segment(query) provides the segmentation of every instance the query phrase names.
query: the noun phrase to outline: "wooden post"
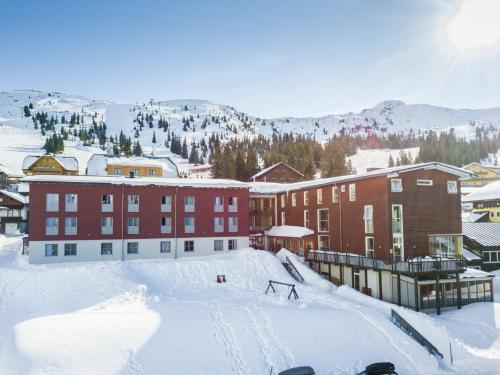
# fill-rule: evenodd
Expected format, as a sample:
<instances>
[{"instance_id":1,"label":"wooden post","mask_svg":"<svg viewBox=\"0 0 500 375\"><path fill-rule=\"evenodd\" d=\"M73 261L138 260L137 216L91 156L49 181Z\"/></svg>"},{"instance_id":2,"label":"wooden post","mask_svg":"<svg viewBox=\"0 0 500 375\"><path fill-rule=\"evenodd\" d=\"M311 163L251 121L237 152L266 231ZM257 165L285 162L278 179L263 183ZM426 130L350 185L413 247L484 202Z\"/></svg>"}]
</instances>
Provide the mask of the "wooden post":
<instances>
[{"instance_id":1,"label":"wooden post","mask_svg":"<svg viewBox=\"0 0 500 375\"><path fill-rule=\"evenodd\" d=\"M462 307L461 288L460 275L458 271L456 274L456 279L457 297L457 305L458 309L461 309Z\"/></svg>"},{"instance_id":2,"label":"wooden post","mask_svg":"<svg viewBox=\"0 0 500 375\"><path fill-rule=\"evenodd\" d=\"M420 302L419 297L419 292L418 277L415 277L414 280L414 291L415 297L414 295L415 301L415 309L417 312L421 310L420 309L419 302Z\"/></svg>"},{"instance_id":3,"label":"wooden post","mask_svg":"<svg viewBox=\"0 0 500 375\"><path fill-rule=\"evenodd\" d=\"M368 288L368 277L367 270L366 268L364 273L365 275L365 288Z\"/></svg>"},{"instance_id":4,"label":"wooden post","mask_svg":"<svg viewBox=\"0 0 500 375\"><path fill-rule=\"evenodd\" d=\"M378 276L379 292L379 299L381 300L383 299L382 284L382 271L379 270L378 272Z\"/></svg>"},{"instance_id":5,"label":"wooden post","mask_svg":"<svg viewBox=\"0 0 500 375\"><path fill-rule=\"evenodd\" d=\"M400 273L398 273L397 276L397 298L398 306L401 306L401 280Z\"/></svg>"},{"instance_id":6,"label":"wooden post","mask_svg":"<svg viewBox=\"0 0 500 375\"><path fill-rule=\"evenodd\" d=\"M340 282L342 286L344 283L344 267L341 263L340 268Z\"/></svg>"},{"instance_id":7,"label":"wooden post","mask_svg":"<svg viewBox=\"0 0 500 375\"><path fill-rule=\"evenodd\" d=\"M331 267L331 263L328 263L329 275L329 281L331 281L332 275Z\"/></svg>"},{"instance_id":8,"label":"wooden post","mask_svg":"<svg viewBox=\"0 0 500 375\"><path fill-rule=\"evenodd\" d=\"M437 315L440 315L441 311L440 291L439 277L439 273L437 273L436 276L436 305Z\"/></svg>"}]
</instances>

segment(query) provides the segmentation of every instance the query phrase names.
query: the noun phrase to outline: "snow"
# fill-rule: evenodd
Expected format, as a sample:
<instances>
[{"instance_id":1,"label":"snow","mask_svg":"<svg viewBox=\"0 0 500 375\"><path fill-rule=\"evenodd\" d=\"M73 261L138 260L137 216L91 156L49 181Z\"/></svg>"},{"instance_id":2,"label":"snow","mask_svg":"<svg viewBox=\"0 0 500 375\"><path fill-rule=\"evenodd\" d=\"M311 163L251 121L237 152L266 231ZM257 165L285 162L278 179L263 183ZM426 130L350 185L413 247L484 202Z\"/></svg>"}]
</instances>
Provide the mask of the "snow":
<instances>
[{"instance_id":1,"label":"snow","mask_svg":"<svg viewBox=\"0 0 500 375\"><path fill-rule=\"evenodd\" d=\"M93 154L87 162L87 175L103 176L107 176L107 165L109 164L117 166L140 167L162 167L162 177L178 177L178 173L176 165L172 161L167 158L157 158L157 159L142 157L112 157L102 154Z\"/></svg>"},{"instance_id":2,"label":"snow","mask_svg":"<svg viewBox=\"0 0 500 375\"><path fill-rule=\"evenodd\" d=\"M493 182L488 184L474 191L462 198L462 202L472 202L488 200L500 200L500 180Z\"/></svg>"},{"instance_id":3,"label":"snow","mask_svg":"<svg viewBox=\"0 0 500 375\"><path fill-rule=\"evenodd\" d=\"M20 181L23 183L44 182L58 183L87 183L120 184L142 186L152 185L165 186L184 186L206 188L239 188L248 189L248 184L234 180L218 179L195 179L152 177L137 177L131 178L124 176L73 176L51 175L37 175L35 176L27 176Z\"/></svg>"},{"instance_id":4,"label":"snow","mask_svg":"<svg viewBox=\"0 0 500 375\"><path fill-rule=\"evenodd\" d=\"M495 247L500 246L500 222L462 222L462 228L463 234L472 239L473 239L483 246L491 246Z\"/></svg>"},{"instance_id":5,"label":"snow","mask_svg":"<svg viewBox=\"0 0 500 375\"><path fill-rule=\"evenodd\" d=\"M468 261L479 260L483 259L482 258L478 256L471 251L468 250L464 248L462 250L462 254L464 258Z\"/></svg>"},{"instance_id":6,"label":"snow","mask_svg":"<svg viewBox=\"0 0 500 375\"><path fill-rule=\"evenodd\" d=\"M283 225L281 226L274 226L269 230L264 232L267 236L280 237L302 238L302 237L314 234L314 231L310 229L304 227L298 226Z\"/></svg>"},{"instance_id":7,"label":"snow","mask_svg":"<svg viewBox=\"0 0 500 375\"><path fill-rule=\"evenodd\" d=\"M483 278L492 277L495 275L491 273L490 273L480 270L472 268L466 268L466 271L460 274L460 279L473 278Z\"/></svg>"},{"instance_id":8,"label":"snow","mask_svg":"<svg viewBox=\"0 0 500 375\"><path fill-rule=\"evenodd\" d=\"M5 195L19 202L24 204L28 204L29 202L29 198L20 194L13 192L12 192L5 190L0 190L0 193Z\"/></svg>"},{"instance_id":9,"label":"snow","mask_svg":"<svg viewBox=\"0 0 500 375\"><path fill-rule=\"evenodd\" d=\"M78 162L76 158L67 156L54 155L54 157L66 170L71 171L78 171ZM36 161L43 155L29 155L23 160L22 169L27 169Z\"/></svg>"},{"instance_id":10,"label":"snow","mask_svg":"<svg viewBox=\"0 0 500 375\"><path fill-rule=\"evenodd\" d=\"M281 164L285 164L282 162L275 164L260 171L250 178L250 179L254 179L268 172ZM292 169L296 172L303 176L303 174L295 169L288 165L288 167Z\"/></svg>"},{"instance_id":11,"label":"snow","mask_svg":"<svg viewBox=\"0 0 500 375\"><path fill-rule=\"evenodd\" d=\"M287 290L278 288L278 295L263 293L270 279L295 283L276 257L267 252L247 249L208 257L117 262L71 263L52 265L30 265L21 253L21 237L0 237L0 374L157 374L161 373L196 374L267 374L272 366L275 373L291 366L310 365L320 374L352 374L361 371L367 364L379 361L393 361L400 374L439 374L448 368L455 373L500 374L500 306L496 303L480 303L445 313L439 317L411 311L364 295L346 286L337 288L322 279L292 254L283 249L278 256L288 255L305 280L304 284L296 284L299 300L286 300ZM390 321L390 308L395 309L424 334L446 357L439 362ZM227 283L215 283L216 274L225 274ZM455 362L451 368L448 348L451 342Z\"/></svg>"},{"instance_id":12,"label":"snow","mask_svg":"<svg viewBox=\"0 0 500 375\"><path fill-rule=\"evenodd\" d=\"M370 149L366 150L360 149L357 150L356 154L348 157L353 167L357 173L366 172L368 168L378 167L379 168L384 168L388 167L389 156L393 156L392 157L395 163L398 158L401 151L403 151L408 155L410 155L413 160L418 156L419 152L419 147L414 148L407 148L400 150L382 149Z\"/></svg>"}]
</instances>

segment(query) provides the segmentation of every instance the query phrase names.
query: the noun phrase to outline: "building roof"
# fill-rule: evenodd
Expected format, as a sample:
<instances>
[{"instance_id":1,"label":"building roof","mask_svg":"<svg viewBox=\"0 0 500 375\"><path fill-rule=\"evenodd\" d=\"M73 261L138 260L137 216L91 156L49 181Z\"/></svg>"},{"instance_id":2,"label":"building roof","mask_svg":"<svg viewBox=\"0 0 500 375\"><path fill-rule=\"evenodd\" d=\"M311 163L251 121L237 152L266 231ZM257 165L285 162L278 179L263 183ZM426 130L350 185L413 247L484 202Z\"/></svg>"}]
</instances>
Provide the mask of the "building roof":
<instances>
[{"instance_id":1,"label":"building roof","mask_svg":"<svg viewBox=\"0 0 500 375\"><path fill-rule=\"evenodd\" d=\"M17 201L23 204L28 204L29 200L29 198L20 194L13 192L12 192L5 190L0 190L0 193L5 195L11 198L12 199Z\"/></svg>"},{"instance_id":2,"label":"building roof","mask_svg":"<svg viewBox=\"0 0 500 375\"><path fill-rule=\"evenodd\" d=\"M287 164L283 162L279 162L279 163L273 165L260 171L251 177L252 180L263 175L280 165L284 165L302 176L303 177L305 176L300 172L298 171L294 168Z\"/></svg>"},{"instance_id":3,"label":"building roof","mask_svg":"<svg viewBox=\"0 0 500 375\"><path fill-rule=\"evenodd\" d=\"M478 243L483 246L500 246L500 223L487 222L471 223L466 223L462 223L462 228L463 234L470 238L474 240Z\"/></svg>"},{"instance_id":4,"label":"building roof","mask_svg":"<svg viewBox=\"0 0 500 375\"><path fill-rule=\"evenodd\" d=\"M490 200L500 200L500 180L492 182L474 191L462 198L462 201L465 202L485 201Z\"/></svg>"},{"instance_id":5,"label":"building roof","mask_svg":"<svg viewBox=\"0 0 500 375\"><path fill-rule=\"evenodd\" d=\"M249 189L249 184L233 180L221 179L192 179L176 178L154 177L139 177L131 178L124 176L83 176L85 175L75 176L47 175L37 175L24 178L20 181L28 183L40 182L51 183L76 183L130 185L137 186L169 186L203 188L234 188Z\"/></svg>"},{"instance_id":6,"label":"building roof","mask_svg":"<svg viewBox=\"0 0 500 375\"><path fill-rule=\"evenodd\" d=\"M87 165L87 175L103 176L107 175L106 167L109 165L129 167L158 167L162 168L163 177L178 177L179 173L176 164L168 157L157 158L149 157L115 157L102 154L94 154L89 158Z\"/></svg>"},{"instance_id":7,"label":"building roof","mask_svg":"<svg viewBox=\"0 0 500 375\"><path fill-rule=\"evenodd\" d=\"M466 268L465 272L461 273L460 274L460 279L473 278L487 278L494 277L494 274L472 268Z\"/></svg>"},{"instance_id":8,"label":"building roof","mask_svg":"<svg viewBox=\"0 0 500 375\"><path fill-rule=\"evenodd\" d=\"M468 178L474 175L473 173L454 166L436 162L430 162L420 164L379 169L368 172L352 175L339 176L292 183L275 183L251 182L249 183L251 192L261 194L272 194L312 187L317 187L325 185L353 181L366 178L387 175L395 175L421 169L427 170L432 169L440 170L463 178Z\"/></svg>"},{"instance_id":9,"label":"building roof","mask_svg":"<svg viewBox=\"0 0 500 375\"><path fill-rule=\"evenodd\" d=\"M462 213L462 222L472 223L476 222L482 218L486 215L489 215L489 212L478 212L480 213L472 212L468 212L466 213Z\"/></svg>"},{"instance_id":10,"label":"building roof","mask_svg":"<svg viewBox=\"0 0 500 375\"><path fill-rule=\"evenodd\" d=\"M78 162L76 158L71 156L52 155L48 154L49 155L27 155L23 162L22 169L28 169L40 158L46 156L51 156L56 160L63 166L65 170L78 172Z\"/></svg>"},{"instance_id":11,"label":"building roof","mask_svg":"<svg viewBox=\"0 0 500 375\"><path fill-rule=\"evenodd\" d=\"M483 259L481 257L475 254L471 251L464 248L462 249L462 253L463 257L468 261L479 260Z\"/></svg>"},{"instance_id":12,"label":"building roof","mask_svg":"<svg viewBox=\"0 0 500 375\"><path fill-rule=\"evenodd\" d=\"M303 238L302 237L314 234L314 231L305 227L297 226L281 225L283 226L274 226L269 230L264 233L268 236L279 237Z\"/></svg>"}]
</instances>

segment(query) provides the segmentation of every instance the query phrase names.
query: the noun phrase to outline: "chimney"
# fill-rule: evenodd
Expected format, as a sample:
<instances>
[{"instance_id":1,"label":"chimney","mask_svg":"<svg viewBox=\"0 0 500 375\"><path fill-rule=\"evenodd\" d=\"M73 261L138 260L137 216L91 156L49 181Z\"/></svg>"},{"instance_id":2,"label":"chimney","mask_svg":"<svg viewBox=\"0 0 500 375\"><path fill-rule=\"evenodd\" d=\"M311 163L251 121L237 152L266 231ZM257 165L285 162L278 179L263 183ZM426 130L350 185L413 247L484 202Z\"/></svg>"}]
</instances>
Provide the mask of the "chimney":
<instances>
[{"instance_id":1,"label":"chimney","mask_svg":"<svg viewBox=\"0 0 500 375\"><path fill-rule=\"evenodd\" d=\"M135 172L131 171L129 173L129 178L133 178L132 179L136 176L134 176L134 173Z\"/></svg>"}]
</instances>

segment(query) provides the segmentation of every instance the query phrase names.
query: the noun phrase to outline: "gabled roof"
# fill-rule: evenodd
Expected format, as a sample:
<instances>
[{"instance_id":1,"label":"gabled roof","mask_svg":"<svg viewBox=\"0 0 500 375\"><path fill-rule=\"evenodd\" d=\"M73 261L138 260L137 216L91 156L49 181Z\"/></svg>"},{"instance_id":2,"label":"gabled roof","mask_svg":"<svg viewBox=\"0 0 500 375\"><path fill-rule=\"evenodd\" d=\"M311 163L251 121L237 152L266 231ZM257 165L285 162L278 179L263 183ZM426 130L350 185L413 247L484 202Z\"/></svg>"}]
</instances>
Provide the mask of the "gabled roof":
<instances>
[{"instance_id":1,"label":"gabled roof","mask_svg":"<svg viewBox=\"0 0 500 375\"><path fill-rule=\"evenodd\" d=\"M12 199L17 201L23 204L27 204L29 200L28 197L22 195L14 192L12 192L5 190L0 190L0 193L5 195L11 198Z\"/></svg>"},{"instance_id":2,"label":"gabled roof","mask_svg":"<svg viewBox=\"0 0 500 375\"><path fill-rule=\"evenodd\" d=\"M71 156L52 155L49 154L45 155L27 155L23 162L22 169L28 169L38 160L42 157L46 157L47 156L52 157L61 164L61 165L65 170L78 172L78 162L76 158Z\"/></svg>"},{"instance_id":3,"label":"gabled roof","mask_svg":"<svg viewBox=\"0 0 500 375\"><path fill-rule=\"evenodd\" d=\"M295 169L289 165L283 162L279 162L279 163L273 165L260 171L251 177L252 180L263 175L280 165L284 165L295 172L304 177L304 175L300 172Z\"/></svg>"},{"instance_id":4,"label":"gabled roof","mask_svg":"<svg viewBox=\"0 0 500 375\"><path fill-rule=\"evenodd\" d=\"M500 223L486 222L481 222L477 223L462 223L462 228L463 234L470 238L474 240L478 243L483 246L487 246L500 247Z\"/></svg>"},{"instance_id":5,"label":"gabled roof","mask_svg":"<svg viewBox=\"0 0 500 375\"><path fill-rule=\"evenodd\" d=\"M500 180L492 182L474 191L462 198L462 202L469 202L482 201L495 200L500 199Z\"/></svg>"},{"instance_id":6,"label":"gabled roof","mask_svg":"<svg viewBox=\"0 0 500 375\"><path fill-rule=\"evenodd\" d=\"M177 165L168 157L145 157L147 156L119 157L110 156L103 154L93 154L90 158L87 164L87 175L107 175L106 169L107 165L127 167L162 167L163 177L178 177L179 175Z\"/></svg>"},{"instance_id":7,"label":"gabled roof","mask_svg":"<svg viewBox=\"0 0 500 375\"><path fill-rule=\"evenodd\" d=\"M292 183L275 183L271 186L262 185L268 183L259 183L257 182L249 183L251 187L252 192L269 194L289 191L312 187L317 187L330 184L341 183L367 178L387 175L387 176L400 174L422 169L425 170L438 170L455 175L462 178L468 178L474 175L473 173L454 166L449 165L437 162L430 162L413 165L392 167L379 169L368 172L352 175L339 176Z\"/></svg>"}]
</instances>

